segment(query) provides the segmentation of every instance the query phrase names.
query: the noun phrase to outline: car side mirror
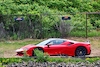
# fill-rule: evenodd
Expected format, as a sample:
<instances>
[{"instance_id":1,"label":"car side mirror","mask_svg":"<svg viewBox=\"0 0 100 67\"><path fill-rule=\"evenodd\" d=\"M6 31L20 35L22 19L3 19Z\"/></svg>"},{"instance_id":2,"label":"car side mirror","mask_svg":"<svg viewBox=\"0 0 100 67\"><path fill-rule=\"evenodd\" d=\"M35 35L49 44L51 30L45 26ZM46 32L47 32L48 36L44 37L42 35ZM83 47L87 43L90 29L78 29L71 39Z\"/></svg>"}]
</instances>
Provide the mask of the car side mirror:
<instances>
[{"instance_id":1,"label":"car side mirror","mask_svg":"<svg viewBox=\"0 0 100 67\"><path fill-rule=\"evenodd\" d=\"M47 45L49 49L49 46L53 45L51 44L47 44Z\"/></svg>"}]
</instances>

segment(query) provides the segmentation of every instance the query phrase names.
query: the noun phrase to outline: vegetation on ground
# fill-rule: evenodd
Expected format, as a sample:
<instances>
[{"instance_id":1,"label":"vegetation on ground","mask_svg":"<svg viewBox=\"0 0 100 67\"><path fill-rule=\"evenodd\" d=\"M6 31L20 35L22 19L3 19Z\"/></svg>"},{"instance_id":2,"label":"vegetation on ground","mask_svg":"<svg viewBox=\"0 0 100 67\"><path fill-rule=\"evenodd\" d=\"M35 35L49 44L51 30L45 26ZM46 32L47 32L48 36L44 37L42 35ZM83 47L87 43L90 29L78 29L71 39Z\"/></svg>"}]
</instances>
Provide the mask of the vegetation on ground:
<instances>
[{"instance_id":1,"label":"vegetation on ground","mask_svg":"<svg viewBox=\"0 0 100 67\"><path fill-rule=\"evenodd\" d=\"M48 58L48 60L47 60L48 62L57 62L57 63L60 63L60 62L66 62L66 63L71 62L71 63L76 63L82 61L83 62L89 61L90 63L96 62L97 61L100 60L100 58L99 57L96 57L96 58L88 58L84 60L83 59L80 59L78 58L77 60L76 58L73 59L72 58ZM38 59L34 59L34 58L0 58L0 64L4 64L5 65L5 64L10 64L11 63L17 62L18 63L18 62L21 63L22 61L27 62L28 61L44 62L44 61L39 61ZM45 62L46 62L46 61Z\"/></svg>"},{"instance_id":2,"label":"vegetation on ground","mask_svg":"<svg viewBox=\"0 0 100 67\"><path fill-rule=\"evenodd\" d=\"M48 61L49 56L48 53L42 53L44 52L37 49L35 49L34 52L35 56L36 55L38 63L39 62L44 62Z\"/></svg>"}]
</instances>

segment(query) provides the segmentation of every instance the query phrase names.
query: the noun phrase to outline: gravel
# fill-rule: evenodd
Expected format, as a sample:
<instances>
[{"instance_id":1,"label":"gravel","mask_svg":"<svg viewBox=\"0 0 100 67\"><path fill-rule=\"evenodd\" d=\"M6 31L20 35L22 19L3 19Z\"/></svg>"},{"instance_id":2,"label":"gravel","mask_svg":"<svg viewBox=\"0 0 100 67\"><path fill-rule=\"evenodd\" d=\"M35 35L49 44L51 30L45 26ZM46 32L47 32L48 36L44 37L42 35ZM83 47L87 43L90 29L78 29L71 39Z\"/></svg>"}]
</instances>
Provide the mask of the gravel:
<instances>
[{"instance_id":1,"label":"gravel","mask_svg":"<svg viewBox=\"0 0 100 67\"><path fill-rule=\"evenodd\" d=\"M31 61L26 62L22 61L21 63L17 63L15 62L11 64L6 65L6 67L100 67L100 60L97 61L92 63L91 63L88 61L83 62L81 61L77 63L73 63L69 62L68 63L64 62L59 63L55 62L47 62L49 61L45 62L41 62Z\"/></svg>"}]
</instances>

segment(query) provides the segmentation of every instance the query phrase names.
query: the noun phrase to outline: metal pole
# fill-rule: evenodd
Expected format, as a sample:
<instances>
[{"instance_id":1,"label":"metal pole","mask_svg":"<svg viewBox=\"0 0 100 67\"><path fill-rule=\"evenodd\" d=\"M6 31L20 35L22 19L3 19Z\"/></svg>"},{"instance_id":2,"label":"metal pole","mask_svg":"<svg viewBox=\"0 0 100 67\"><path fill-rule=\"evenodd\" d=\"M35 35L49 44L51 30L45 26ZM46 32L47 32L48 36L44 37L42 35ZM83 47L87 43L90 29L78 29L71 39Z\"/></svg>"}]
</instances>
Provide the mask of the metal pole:
<instances>
[{"instance_id":1,"label":"metal pole","mask_svg":"<svg viewBox=\"0 0 100 67\"><path fill-rule=\"evenodd\" d=\"M86 39L87 37L87 13L86 15Z\"/></svg>"},{"instance_id":2,"label":"metal pole","mask_svg":"<svg viewBox=\"0 0 100 67\"><path fill-rule=\"evenodd\" d=\"M41 16L41 39L43 39L43 35L42 26L42 14Z\"/></svg>"}]
</instances>

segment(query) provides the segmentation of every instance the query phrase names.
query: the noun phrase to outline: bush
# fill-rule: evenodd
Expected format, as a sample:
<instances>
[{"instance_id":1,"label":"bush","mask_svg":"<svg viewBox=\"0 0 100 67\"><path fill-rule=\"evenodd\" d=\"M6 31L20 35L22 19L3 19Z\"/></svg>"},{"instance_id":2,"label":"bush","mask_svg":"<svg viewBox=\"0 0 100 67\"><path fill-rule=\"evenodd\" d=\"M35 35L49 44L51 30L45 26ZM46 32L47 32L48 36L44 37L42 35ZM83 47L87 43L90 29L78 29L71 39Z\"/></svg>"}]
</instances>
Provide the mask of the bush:
<instances>
[{"instance_id":1,"label":"bush","mask_svg":"<svg viewBox=\"0 0 100 67\"><path fill-rule=\"evenodd\" d=\"M9 39L17 40L18 38L18 36L19 35L15 34Z\"/></svg>"},{"instance_id":2,"label":"bush","mask_svg":"<svg viewBox=\"0 0 100 67\"><path fill-rule=\"evenodd\" d=\"M34 51L34 52L37 57L37 61L40 62L44 62L48 61L49 55L47 53L43 53L43 52L37 49L35 50Z\"/></svg>"}]
</instances>

